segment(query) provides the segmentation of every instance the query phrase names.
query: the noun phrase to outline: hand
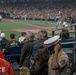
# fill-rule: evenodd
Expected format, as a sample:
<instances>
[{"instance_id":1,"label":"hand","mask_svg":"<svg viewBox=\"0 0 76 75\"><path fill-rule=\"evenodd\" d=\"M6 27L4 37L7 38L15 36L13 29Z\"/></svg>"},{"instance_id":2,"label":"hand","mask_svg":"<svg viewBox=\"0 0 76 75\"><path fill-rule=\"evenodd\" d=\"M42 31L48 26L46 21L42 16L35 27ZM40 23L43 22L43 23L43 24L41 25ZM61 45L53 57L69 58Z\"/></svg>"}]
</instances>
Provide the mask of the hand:
<instances>
[{"instance_id":1,"label":"hand","mask_svg":"<svg viewBox=\"0 0 76 75\"><path fill-rule=\"evenodd\" d=\"M60 44L56 44L54 48L54 53L59 53L59 52L61 49Z\"/></svg>"}]
</instances>

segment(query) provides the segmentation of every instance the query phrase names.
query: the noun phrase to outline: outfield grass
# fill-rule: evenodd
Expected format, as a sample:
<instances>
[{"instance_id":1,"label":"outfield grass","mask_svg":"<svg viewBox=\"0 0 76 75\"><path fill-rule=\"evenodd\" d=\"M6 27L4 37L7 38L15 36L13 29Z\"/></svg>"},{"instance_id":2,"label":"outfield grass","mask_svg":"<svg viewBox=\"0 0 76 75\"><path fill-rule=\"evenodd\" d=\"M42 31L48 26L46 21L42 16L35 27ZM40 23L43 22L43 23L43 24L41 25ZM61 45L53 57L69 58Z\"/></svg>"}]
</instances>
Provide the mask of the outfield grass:
<instances>
[{"instance_id":1,"label":"outfield grass","mask_svg":"<svg viewBox=\"0 0 76 75\"><path fill-rule=\"evenodd\" d=\"M18 23L12 22L0 22L0 29L3 30L9 30L15 28L29 28L29 26L25 24L21 24L17 22Z\"/></svg>"},{"instance_id":2,"label":"outfield grass","mask_svg":"<svg viewBox=\"0 0 76 75\"><path fill-rule=\"evenodd\" d=\"M26 24L27 23L34 24L40 26L47 26L52 27L50 26L55 26L56 23L51 21L46 21L32 20L25 20L27 21L23 20L11 20L9 21L5 22L7 21L3 22L0 22L0 30L6 34L6 38L10 40L9 34L10 36L11 33L15 33L16 35L17 41L20 35L20 32L12 31L11 30L11 29L20 28L25 28L23 29L28 28L32 27L31 28L33 27ZM54 34L57 35L58 35L58 33ZM49 35L51 36L51 32ZM37 34L36 32L35 34Z\"/></svg>"},{"instance_id":3,"label":"outfield grass","mask_svg":"<svg viewBox=\"0 0 76 75\"><path fill-rule=\"evenodd\" d=\"M41 26L55 26L57 24L55 22L51 21L47 21L35 20L25 20L27 21L23 20L14 20L17 22L27 22L33 24L35 24Z\"/></svg>"}]
</instances>

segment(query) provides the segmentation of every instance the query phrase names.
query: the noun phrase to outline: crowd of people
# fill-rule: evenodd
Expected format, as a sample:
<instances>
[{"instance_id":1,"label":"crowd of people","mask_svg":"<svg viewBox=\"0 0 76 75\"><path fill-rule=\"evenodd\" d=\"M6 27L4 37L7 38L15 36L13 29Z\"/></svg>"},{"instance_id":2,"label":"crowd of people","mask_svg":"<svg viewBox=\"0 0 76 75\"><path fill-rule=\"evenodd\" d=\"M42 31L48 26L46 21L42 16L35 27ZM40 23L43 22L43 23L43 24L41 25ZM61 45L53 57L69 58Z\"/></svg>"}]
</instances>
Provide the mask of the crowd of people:
<instances>
[{"instance_id":1,"label":"crowd of people","mask_svg":"<svg viewBox=\"0 0 76 75\"><path fill-rule=\"evenodd\" d=\"M60 10L61 11L62 11L65 18L68 16L66 15L76 16L76 11L75 7L76 9L75 3L76 5L76 2L71 2L73 3L69 2L68 3L66 2L62 2L58 3L60 2L56 3L48 2L49 1L45 2L46 1L42 2L30 2L22 4L14 4L16 3L12 4L0 4L0 11L6 12L11 14L9 15L12 16L14 18L20 18L26 15L27 18L31 18L36 19L34 18L48 19L55 19L55 18Z\"/></svg>"},{"instance_id":2,"label":"crowd of people","mask_svg":"<svg viewBox=\"0 0 76 75\"><path fill-rule=\"evenodd\" d=\"M59 41L60 37L63 41L64 38L67 39L66 35L63 35L66 37L62 38L63 36L62 31L60 35L61 36L48 37L48 35L47 31L43 30L40 30L37 35L37 37L35 37L35 34L33 32L29 31L25 32L21 32L21 37L19 37L19 40L16 40L16 35L13 33L10 34L10 36L11 40L9 41L5 38L5 34L3 33L1 33L1 37L0 44L1 48L0 52L1 50L4 54L4 52L8 52L8 51L11 46L15 46L15 45L20 47L21 52L20 59L18 62L16 60L15 63L16 61L19 65L20 71L20 75L27 75L25 74L30 75L53 75L51 74L56 75L65 75L67 72L67 68L69 61L68 56L62 49L61 45ZM5 61L4 56L2 56L0 60L1 62L2 60L6 63L8 62L5 62L6 60ZM8 73L9 75L13 75L13 71L11 70L13 69L9 69L9 73L10 71L12 74ZM6 43L5 47L3 49L2 47L2 43ZM68 34L68 40L69 38L69 32L65 34ZM2 73L6 73L4 72L2 72ZM1 73L1 70L0 71Z\"/></svg>"},{"instance_id":3,"label":"crowd of people","mask_svg":"<svg viewBox=\"0 0 76 75\"><path fill-rule=\"evenodd\" d=\"M14 62L19 64L20 74L21 75L66 75L67 71L67 69L69 61L68 56L62 49L59 39L63 40L64 38L69 39L70 36L68 30L65 30L64 28L60 34L60 36L48 37L48 35L47 31L43 30L41 30L36 34L38 34L36 38L34 33L30 31L24 32L21 33L21 35L17 41L16 39L16 35L13 33L10 34L10 39L12 40L7 40L4 33L1 33L0 38L0 74L4 74L6 73L8 75L14 75L12 68L10 64L6 59L3 54L7 54L10 47L15 45L19 47L21 51L20 58L17 62L17 60L15 57L13 64ZM0 4L0 12L3 12L10 13L10 15L13 19L18 18L23 18L25 16L26 18L30 18L35 19L35 18L46 19L55 19L56 21L57 16L65 17L64 18L67 22L68 21L68 17L76 17L76 5L75 7L76 2L72 3L68 2L68 3L63 2L59 3L54 3L50 2L46 1L48 2L36 2L32 3L30 2L23 4ZM60 10L60 15L59 13ZM62 14L64 15L61 15ZM67 20L66 19L67 17ZM64 34L65 33L67 34ZM63 37L64 36L66 37Z\"/></svg>"}]
</instances>

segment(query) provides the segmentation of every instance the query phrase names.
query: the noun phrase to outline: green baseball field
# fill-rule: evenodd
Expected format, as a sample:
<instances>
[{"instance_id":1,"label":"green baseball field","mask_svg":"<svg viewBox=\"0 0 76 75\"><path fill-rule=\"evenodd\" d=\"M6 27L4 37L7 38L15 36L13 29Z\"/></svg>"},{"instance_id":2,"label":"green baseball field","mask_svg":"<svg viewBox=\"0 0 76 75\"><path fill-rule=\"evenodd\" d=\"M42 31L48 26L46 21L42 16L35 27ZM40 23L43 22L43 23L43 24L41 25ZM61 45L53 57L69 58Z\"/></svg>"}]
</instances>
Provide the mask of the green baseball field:
<instances>
[{"instance_id":1,"label":"green baseball field","mask_svg":"<svg viewBox=\"0 0 76 75\"><path fill-rule=\"evenodd\" d=\"M9 19L2 19L2 21L0 21L0 28L1 32L4 32L6 36L6 37L9 41L10 39L9 35L12 33L15 33L16 35L16 39L18 39L20 35L20 32L32 31L33 32L36 34L37 34L37 32L44 29L45 30L49 33L49 35L50 37L52 32L51 31L56 28L55 25L56 27L56 23L52 21L46 21L32 20L25 20L27 21L23 20L19 20ZM59 34L61 32L59 31L55 34Z\"/></svg>"}]
</instances>

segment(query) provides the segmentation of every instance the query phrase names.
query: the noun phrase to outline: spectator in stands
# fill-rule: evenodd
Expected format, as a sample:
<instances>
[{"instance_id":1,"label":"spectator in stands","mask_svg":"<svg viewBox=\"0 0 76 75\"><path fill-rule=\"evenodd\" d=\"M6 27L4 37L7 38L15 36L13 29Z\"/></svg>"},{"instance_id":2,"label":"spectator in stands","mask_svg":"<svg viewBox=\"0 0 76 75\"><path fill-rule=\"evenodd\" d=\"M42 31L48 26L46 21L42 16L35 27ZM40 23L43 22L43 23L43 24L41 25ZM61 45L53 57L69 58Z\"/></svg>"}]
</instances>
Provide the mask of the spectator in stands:
<instances>
[{"instance_id":1,"label":"spectator in stands","mask_svg":"<svg viewBox=\"0 0 76 75\"><path fill-rule=\"evenodd\" d=\"M31 50L30 52L32 44L34 40L35 35L30 31L29 31L27 32L26 33L26 39L28 40L23 46L21 50L20 65L20 67L23 66L29 67L29 62L30 56Z\"/></svg>"},{"instance_id":2,"label":"spectator in stands","mask_svg":"<svg viewBox=\"0 0 76 75\"><path fill-rule=\"evenodd\" d=\"M25 32L21 32L21 38L20 36L19 41L20 43L24 41L26 38L25 39L26 33Z\"/></svg>"},{"instance_id":3,"label":"spectator in stands","mask_svg":"<svg viewBox=\"0 0 76 75\"><path fill-rule=\"evenodd\" d=\"M2 40L0 41L2 49L2 50L6 48L5 47L8 42L9 41L5 38L5 34L3 33L1 33L1 36Z\"/></svg>"},{"instance_id":4,"label":"spectator in stands","mask_svg":"<svg viewBox=\"0 0 76 75\"><path fill-rule=\"evenodd\" d=\"M2 74L13 75L14 75L14 73L11 66L9 62L8 62L4 59L0 58L0 75Z\"/></svg>"},{"instance_id":5,"label":"spectator in stands","mask_svg":"<svg viewBox=\"0 0 76 75\"><path fill-rule=\"evenodd\" d=\"M14 46L15 45L20 47L21 49L21 45L17 40L16 42L16 37L14 36L17 36L13 33L11 33L10 36L11 40L6 44L5 49L8 50L10 46Z\"/></svg>"},{"instance_id":6,"label":"spectator in stands","mask_svg":"<svg viewBox=\"0 0 76 75\"><path fill-rule=\"evenodd\" d=\"M62 29L62 31L60 33L60 38L61 40L68 39L70 38L70 34L68 30L66 29Z\"/></svg>"},{"instance_id":7,"label":"spectator in stands","mask_svg":"<svg viewBox=\"0 0 76 75\"><path fill-rule=\"evenodd\" d=\"M28 71L29 66L30 68L30 61L31 49L32 44L34 41L35 36L31 31L27 31L29 32L26 32L26 39L27 41L23 46L21 50L22 52L21 53L19 67L20 65L20 70L23 66L24 69L24 66L27 71ZM27 73L27 72L26 71L26 73Z\"/></svg>"},{"instance_id":8,"label":"spectator in stands","mask_svg":"<svg viewBox=\"0 0 76 75\"><path fill-rule=\"evenodd\" d=\"M38 40L35 41L32 46L32 49L30 61L30 65L33 64L34 64L34 62L37 52L38 48L42 45L43 45L43 43L48 37L47 38L48 34L47 31L43 30L42 30L38 32Z\"/></svg>"},{"instance_id":9,"label":"spectator in stands","mask_svg":"<svg viewBox=\"0 0 76 75\"><path fill-rule=\"evenodd\" d=\"M33 65L31 65L30 70L31 75L48 75L48 63L50 52L48 49L48 47L47 47L43 45L39 47L35 61Z\"/></svg>"},{"instance_id":10,"label":"spectator in stands","mask_svg":"<svg viewBox=\"0 0 76 75\"><path fill-rule=\"evenodd\" d=\"M50 57L48 63L48 75L66 75L67 71L68 60L68 56L67 55L61 48L61 46L59 42L59 36L55 36L51 38L50 38L43 43L48 47L48 48L50 51Z\"/></svg>"}]
</instances>

